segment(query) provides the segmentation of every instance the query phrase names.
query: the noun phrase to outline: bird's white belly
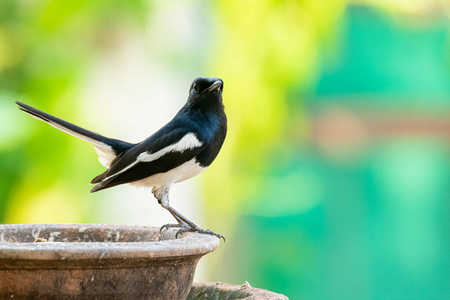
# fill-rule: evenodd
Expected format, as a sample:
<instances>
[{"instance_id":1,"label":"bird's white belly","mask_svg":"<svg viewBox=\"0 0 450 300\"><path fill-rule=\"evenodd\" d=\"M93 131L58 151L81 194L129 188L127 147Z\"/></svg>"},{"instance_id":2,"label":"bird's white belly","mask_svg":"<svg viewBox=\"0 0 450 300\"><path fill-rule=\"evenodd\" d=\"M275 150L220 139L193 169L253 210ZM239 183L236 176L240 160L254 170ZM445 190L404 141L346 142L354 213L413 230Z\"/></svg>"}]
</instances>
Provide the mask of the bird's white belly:
<instances>
[{"instance_id":1,"label":"bird's white belly","mask_svg":"<svg viewBox=\"0 0 450 300\"><path fill-rule=\"evenodd\" d=\"M157 187L165 185L169 185L173 183L183 181L187 179L191 178L203 172L206 168L201 166L197 163L196 164L195 158L167 172L155 174L149 177L130 183L131 185L139 187Z\"/></svg>"}]
</instances>

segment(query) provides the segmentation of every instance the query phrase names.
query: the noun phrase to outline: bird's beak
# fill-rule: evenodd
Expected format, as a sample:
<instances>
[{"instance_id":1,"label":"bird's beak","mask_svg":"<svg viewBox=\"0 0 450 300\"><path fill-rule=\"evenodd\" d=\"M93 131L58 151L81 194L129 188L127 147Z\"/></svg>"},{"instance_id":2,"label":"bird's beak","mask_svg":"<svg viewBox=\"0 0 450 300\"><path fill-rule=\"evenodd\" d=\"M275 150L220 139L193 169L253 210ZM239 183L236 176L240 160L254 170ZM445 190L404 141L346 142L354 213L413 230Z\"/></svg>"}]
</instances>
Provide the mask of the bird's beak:
<instances>
[{"instance_id":1,"label":"bird's beak","mask_svg":"<svg viewBox=\"0 0 450 300\"><path fill-rule=\"evenodd\" d=\"M206 89L205 88L205 92L207 92L208 93L213 91L216 90L219 92L221 91L222 81L218 80L214 82L211 86Z\"/></svg>"}]
</instances>

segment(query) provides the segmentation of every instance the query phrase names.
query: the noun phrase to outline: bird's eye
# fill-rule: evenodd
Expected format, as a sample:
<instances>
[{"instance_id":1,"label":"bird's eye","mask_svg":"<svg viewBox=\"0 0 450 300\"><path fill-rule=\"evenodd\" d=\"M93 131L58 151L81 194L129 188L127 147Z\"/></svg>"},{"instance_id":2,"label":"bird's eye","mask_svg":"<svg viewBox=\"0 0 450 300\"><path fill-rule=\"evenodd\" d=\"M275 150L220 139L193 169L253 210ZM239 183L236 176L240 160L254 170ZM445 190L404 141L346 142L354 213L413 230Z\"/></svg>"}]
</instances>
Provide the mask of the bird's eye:
<instances>
[{"instance_id":1,"label":"bird's eye","mask_svg":"<svg viewBox=\"0 0 450 300\"><path fill-rule=\"evenodd\" d=\"M193 89L195 92L199 92L199 87L195 82L193 85Z\"/></svg>"}]
</instances>

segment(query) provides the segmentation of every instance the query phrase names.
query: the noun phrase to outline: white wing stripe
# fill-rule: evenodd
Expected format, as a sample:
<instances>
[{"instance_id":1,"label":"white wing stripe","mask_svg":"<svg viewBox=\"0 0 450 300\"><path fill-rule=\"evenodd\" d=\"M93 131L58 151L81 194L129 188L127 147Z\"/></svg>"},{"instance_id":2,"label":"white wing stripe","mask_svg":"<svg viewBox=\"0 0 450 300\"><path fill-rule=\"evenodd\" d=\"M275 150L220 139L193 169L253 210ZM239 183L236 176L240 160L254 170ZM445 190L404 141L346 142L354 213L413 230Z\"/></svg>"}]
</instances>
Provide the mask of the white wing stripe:
<instances>
[{"instance_id":1,"label":"white wing stripe","mask_svg":"<svg viewBox=\"0 0 450 300\"><path fill-rule=\"evenodd\" d=\"M142 153L138 155L137 159L132 163L126 167L115 173L103 179L103 181L107 180L120 174L126 171L134 166L140 162L150 162L156 160L161 157L170 152L181 152L201 146L202 142L198 140L194 133L188 133L180 140L176 143L168 146L154 153L150 153L147 151Z\"/></svg>"},{"instance_id":2,"label":"white wing stripe","mask_svg":"<svg viewBox=\"0 0 450 300\"><path fill-rule=\"evenodd\" d=\"M144 152L140 154L137 158L138 161L145 162L150 162L155 160L161 157L170 152L183 152L187 150L202 146L202 144L197 138L194 133L188 133L180 140L176 143L166 147L154 153Z\"/></svg>"}]
</instances>

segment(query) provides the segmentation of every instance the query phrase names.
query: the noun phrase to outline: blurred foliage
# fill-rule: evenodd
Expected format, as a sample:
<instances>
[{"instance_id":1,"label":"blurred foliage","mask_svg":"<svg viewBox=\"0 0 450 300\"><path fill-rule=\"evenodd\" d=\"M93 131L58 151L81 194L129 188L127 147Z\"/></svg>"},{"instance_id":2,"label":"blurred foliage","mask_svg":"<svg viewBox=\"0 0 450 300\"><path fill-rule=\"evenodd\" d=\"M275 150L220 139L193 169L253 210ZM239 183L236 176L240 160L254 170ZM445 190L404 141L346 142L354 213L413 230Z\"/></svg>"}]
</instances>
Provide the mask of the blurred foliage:
<instances>
[{"instance_id":1,"label":"blurred foliage","mask_svg":"<svg viewBox=\"0 0 450 300\"><path fill-rule=\"evenodd\" d=\"M217 9L218 30L214 51L215 56L221 58L213 65L212 70L223 77L226 87L226 107L229 118L229 132L225 146L228 150L215 163L216 167L210 171L210 175L205 179L210 187L217 187L225 177L227 189L218 195L213 188L206 191L206 198L217 199L209 204L230 216L238 209L241 213L264 214L270 213L271 209L261 212L265 207L248 204L242 207L240 202L252 201L255 192L265 185L265 180L275 166L283 163L283 159L290 154L288 145L296 144L305 140L308 130L302 105L293 95L309 88L319 65L319 56L321 47L332 47L334 35L339 28L338 24L345 7L345 1L248 1L243 3L239 1L219 1ZM274 153L280 151L281 156L275 161L270 159Z\"/></svg>"},{"instance_id":2,"label":"blurred foliage","mask_svg":"<svg viewBox=\"0 0 450 300\"><path fill-rule=\"evenodd\" d=\"M152 2L143 0L121 1L23 1L1 0L0 10L0 222L92 222L100 214L86 195L86 174L98 174L104 169L96 162L94 151L83 143L21 115L12 101L24 101L89 129L91 121L80 113L79 94L89 68L107 54L117 40L132 34L145 41L158 65L170 66L173 79L181 73L222 77L225 83L224 100L229 121L229 131L224 148L210 169L202 176L206 218L210 228L227 236L227 241L209 260L208 279L241 284L247 279L251 285L287 294L292 299L445 299L449 292L448 188L450 181L446 119L450 110L449 23L443 12L448 6L445 1L387 1L357 0L364 5L350 5L347 1L301 0ZM163 107L156 98L150 105Z\"/></svg>"},{"instance_id":3,"label":"blurred foliage","mask_svg":"<svg viewBox=\"0 0 450 300\"><path fill-rule=\"evenodd\" d=\"M335 9L307 10L312 6L320 7L321 1L309 6L295 1L294 9L286 2L275 2L269 9L241 6L233 7L225 18L224 44L218 44L226 59L217 68L231 86L227 99L227 110L231 112L229 150L218 160L224 166L210 170L217 175L208 177L210 205L218 211L214 216L215 227L234 225L232 239L223 259L236 262L219 266L214 278L237 283L245 281L287 294L293 299L443 299L449 291L442 278L448 277L449 262L445 254L450 247L446 228L449 178L448 161L447 134L442 138L420 123L421 118L443 121L439 110L449 111L450 75L448 56L448 19L441 13L438 18L425 18L417 22L408 15L389 16L386 12L355 6L343 10L344 2ZM290 19L288 13L280 12L284 20L275 23L284 25L276 35L281 41L270 38L272 21L281 7L295 13L297 17ZM381 123L389 116L399 123L387 124L385 133L369 133L371 117ZM295 49L295 58L277 47ZM410 114L418 115L418 120L402 123ZM238 12L255 11L255 22L252 17ZM311 17L311 26L302 18L305 14ZM226 186L227 190L217 194L218 186ZM298 43L286 45L294 35ZM318 130L317 126L323 126L330 132ZM301 35L302 29L309 34ZM410 125L412 134L406 130Z\"/></svg>"},{"instance_id":4,"label":"blurred foliage","mask_svg":"<svg viewBox=\"0 0 450 300\"><path fill-rule=\"evenodd\" d=\"M38 100L40 109L54 112L70 120L77 115L77 83L91 60L101 53L102 47L108 47L108 40L120 26L142 26L149 8L145 1L135 0L123 2L111 1L80 1L68 2L55 0L41 1L24 1L2 0L0 4L0 100L1 112L0 127L3 134L0 140L0 172L2 176L0 192L0 222L79 222L90 217L82 196L83 191L72 187L86 178L80 171L94 168L92 162L84 159L87 149L77 147L81 144L74 139L63 143L63 133L36 125L34 130L24 131L24 127L33 128L29 119L17 115L17 109L13 101L18 100L30 103ZM72 170L70 175L64 170ZM56 211L62 212L58 214L50 213Z\"/></svg>"}]
</instances>

